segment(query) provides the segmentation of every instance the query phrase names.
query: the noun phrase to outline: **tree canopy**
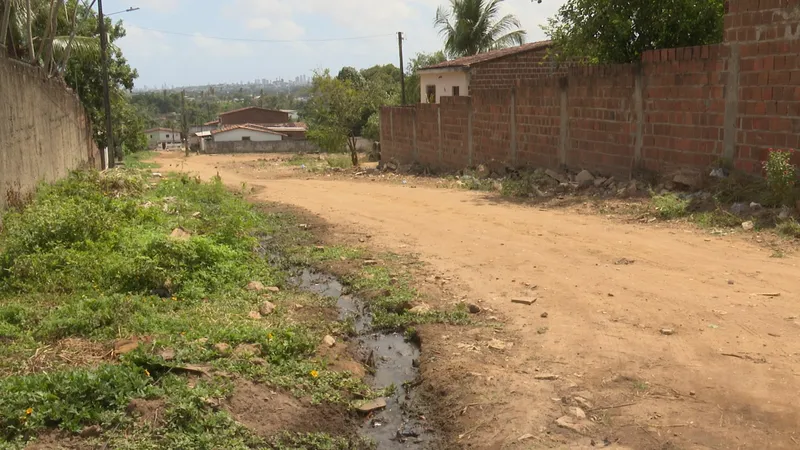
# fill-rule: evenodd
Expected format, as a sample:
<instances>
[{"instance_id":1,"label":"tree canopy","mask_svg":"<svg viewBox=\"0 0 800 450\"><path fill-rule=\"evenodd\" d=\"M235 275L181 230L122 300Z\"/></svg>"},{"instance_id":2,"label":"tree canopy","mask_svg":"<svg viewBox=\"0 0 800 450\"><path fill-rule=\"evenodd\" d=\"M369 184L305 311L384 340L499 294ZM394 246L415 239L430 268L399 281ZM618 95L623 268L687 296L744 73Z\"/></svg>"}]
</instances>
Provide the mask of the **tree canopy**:
<instances>
[{"instance_id":1,"label":"tree canopy","mask_svg":"<svg viewBox=\"0 0 800 450\"><path fill-rule=\"evenodd\" d=\"M591 64L604 63L626 63L639 60L643 52L647 50L711 44L721 42L723 35L724 0L630 0L622 2L614 0L568 0L544 29L549 38L554 41L554 56L564 60L569 59Z\"/></svg>"},{"instance_id":2,"label":"tree canopy","mask_svg":"<svg viewBox=\"0 0 800 450\"><path fill-rule=\"evenodd\" d=\"M518 19L511 14L500 17L500 5L505 0L450 0L449 10L441 6L437 10L434 23L445 40L444 50L448 57L454 58L473 55L488 51L523 44L527 33L520 29L521 25Z\"/></svg>"}]
</instances>

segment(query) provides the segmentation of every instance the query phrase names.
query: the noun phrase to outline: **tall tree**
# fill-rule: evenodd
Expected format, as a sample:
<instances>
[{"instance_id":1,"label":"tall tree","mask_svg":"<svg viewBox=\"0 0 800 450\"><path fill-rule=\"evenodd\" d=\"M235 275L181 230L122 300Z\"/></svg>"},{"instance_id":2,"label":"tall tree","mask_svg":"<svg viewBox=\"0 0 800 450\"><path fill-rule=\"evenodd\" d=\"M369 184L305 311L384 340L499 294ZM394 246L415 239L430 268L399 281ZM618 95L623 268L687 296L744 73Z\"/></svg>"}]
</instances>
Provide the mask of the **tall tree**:
<instances>
[{"instance_id":1,"label":"tall tree","mask_svg":"<svg viewBox=\"0 0 800 450\"><path fill-rule=\"evenodd\" d=\"M724 0L630 0L622 2L615 0L568 0L543 29L554 43L554 54L557 58L575 60L590 64L605 63L625 63L639 60L642 53L647 50L711 44L721 42L723 35Z\"/></svg>"},{"instance_id":2,"label":"tall tree","mask_svg":"<svg viewBox=\"0 0 800 450\"><path fill-rule=\"evenodd\" d=\"M504 0L450 0L450 6L448 10L441 6L437 10L434 22L445 42L444 50L449 57L454 58L473 55L491 50L524 44L526 32L520 29L521 25L518 19L511 14L500 17L500 6Z\"/></svg>"}]
</instances>

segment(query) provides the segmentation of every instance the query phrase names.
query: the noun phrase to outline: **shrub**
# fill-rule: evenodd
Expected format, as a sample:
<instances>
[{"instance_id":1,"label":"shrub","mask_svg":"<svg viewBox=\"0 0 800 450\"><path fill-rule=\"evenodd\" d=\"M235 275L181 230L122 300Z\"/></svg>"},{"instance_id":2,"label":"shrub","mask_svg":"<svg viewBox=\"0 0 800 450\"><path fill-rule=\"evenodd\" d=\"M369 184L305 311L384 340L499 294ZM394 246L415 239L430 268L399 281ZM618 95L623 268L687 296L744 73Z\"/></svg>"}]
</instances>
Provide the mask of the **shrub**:
<instances>
[{"instance_id":1,"label":"shrub","mask_svg":"<svg viewBox=\"0 0 800 450\"><path fill-rule=\"evenodd\" d=\"M691 201L687 199L683 199L672 193L667 194L654 196L652 199L653 206L659 217L666 220L678 218L686 216L688 213L687 209Z\"/></svg>"},{"instance_id":2,"label":"shrub","mask_svg":"<svg viewBox=\"0 0 800 450\"><path fill-rule=\"evenodd\" d=\"M800 239L800 223L793 219L791 219L784 222L779 223L776 228L779 233L787 237L793 238Z\"/></svg>"},{"instance_id":3,"label":"shrub","mask_svg":"<svg viewBox=\"0 0 800 450\"><path fill-rule=\"evenodd\" d=\"M777 204L787 205L791 203L793 195L794 188L797 183L797 168L790 161L794 151L792 150L774 150L770 149L768 159L764 163L764 168L766 173L767 183L773 195L773 201Z\"/></svg>"}]
</instances>

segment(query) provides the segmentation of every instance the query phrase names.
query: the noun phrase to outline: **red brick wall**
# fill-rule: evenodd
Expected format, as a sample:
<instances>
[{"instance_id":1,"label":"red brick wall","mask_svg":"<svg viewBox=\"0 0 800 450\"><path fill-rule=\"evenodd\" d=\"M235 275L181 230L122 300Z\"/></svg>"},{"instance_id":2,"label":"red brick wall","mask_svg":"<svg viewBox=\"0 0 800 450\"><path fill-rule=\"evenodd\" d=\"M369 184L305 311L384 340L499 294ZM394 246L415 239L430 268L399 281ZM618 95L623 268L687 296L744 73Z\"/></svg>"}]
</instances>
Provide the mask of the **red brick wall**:
<instances>
[{"instance_id":1,"label":"red brick wall","mask_svg":"<svg viewBox=\"0 0 800 450\"><path fill-rule=\"evenodd\" d=\"M220 115L220 126L240 124L281 124L289 122L289 114L280 111L254 108L226 113Z\"/></svg>"},{"instance_id":2,"label":"red brick wall","mask_svg":"<svg viewBox=\"0 0 800 450\"><path fill-rule=\"evenodd\" d=\"M471 107L471 97L442 97L440 106L442 133L442 166L448 168L454 169L464 167L469 164L469 142L468 133L465 132L468 126Z\"/></svg>"},{"instance_id":3,"label":"red brick wall","mask_svg":"<svg viewBox=\"0 0 800 450\"><path fill-rule=\"evenodd\" d=\"M636 120L633 102L634 88L634 73L636 69L632 66L593 67L577 68L570 71L567 90L567 106L569 121L569 138L566 153L566 165L576 168L589 168L607 173L618 173L633 166Z\"/></svg>"},{"instance_id":4,"label":"red brick wall","mask_svg":"<svg viewBox=\"0 0 800 450\"><path fill-rule=\"evenodd\" d=\"M535 84L524 85L517 89L516 96L517 165L521 166L542 167L555 167L559 165L559 143L561 126L560 111L560 95L559 80L555 78L548 78L539 81Z\"/></svg>"},{"instance_id":5,"label":"red brick wall","mask_svg":"<svg viewBox=\"0 0 800 450\"><path fill-rule=\"evenodd\" d=\"M473 106L473 135L474 157L473 162L477 164L492 160L505 161L510 161L511 137L511 90L502 89L479 91L472 96Z\"/></svg>"},{"instance_id":6,"label":"red brick wall","mask_svg":"<svg viewBox=\"0 0 800 450\"><path fill-rule=\"evenodd\" d=\"M727 77L721 56L727 49L720 45L646 52L643 56L644 92L644 118L642 160L643 167L650 170L663 172L686 166L705 167L723 158L724 120L725 114L724 81Z\"/></svg>"},{"instance_id":7,"label":"red brick wall","mask_svg":"<svg viewBox=\"0 0 800 450\"><path fill-rule=\"evenodd\" d=\"M664 173L680 168L705 169L722 160L732 161L735 167L758 174L769 148L798 148L800 144L800 0L728 0L725 44L645 52L641 64L575 68L542 77L548 69L535 65L542 53L510 57L472 70L471 97L443 101L438 110L422 106L383 110L382 145L385 157L410 162L418 151L420 163L452 170L496 159L513 166L586 168L603 174L628 175L641 168ZM393 127L385 120L394 113ZM472 142L472 160L468 152Z\"/></svg>"},{"instance_id":8,"label":"red brick wall","mask_svg":"<svg viewBox=\"0 0 800 450\"><path fill-rule=\"evenodd\" d=\"M800 0L741 0L729 2L725 23L727 41L731 43L733 53L738 50L740 70L735 164L737 168L754 172L758 172L769 148L796 149L800 146L800 26L798 18L800 11ZM800 154L796 154L796 162L800 164Z\"/></svg>"},{"instance_id":9,"label":"red brick wall","mask_svg":"<svg viewBox=\"0 0 800 450\"><path fill-rule=\"evenodd\" d=\"M481 90L511 88L521 81L537 79L565 73L565 71L553 62L546 59L548 48L535 51L531 51L475 65L470 69L470 86L469 90L471 95Z\"/></svg>"}]
</instances>

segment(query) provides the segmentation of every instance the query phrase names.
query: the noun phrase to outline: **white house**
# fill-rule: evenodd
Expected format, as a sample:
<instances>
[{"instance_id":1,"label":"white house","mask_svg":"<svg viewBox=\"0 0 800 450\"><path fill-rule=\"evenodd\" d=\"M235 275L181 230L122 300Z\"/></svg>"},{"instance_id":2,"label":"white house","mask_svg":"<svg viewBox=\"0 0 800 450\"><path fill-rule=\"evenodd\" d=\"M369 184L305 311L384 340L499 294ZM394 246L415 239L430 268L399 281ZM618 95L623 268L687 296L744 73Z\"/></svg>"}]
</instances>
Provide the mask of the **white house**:
<instances>
[{"instance_id":1,"label":"white house","mask_svg":"<svg viewBox=\"0 0 800 450\"><path fill-rule=\"evenodd\" d=\"M145 130L144 133L148 140L148 144L149 148L155 148L160 146L163 144L178 144L182 143L180 131L176 129L162 128L155 128L153 129Z\"/></svg>"},{"instance_id":2,"label":"white house","mask_svg":"<svg viewBox=\"0 0 800 450\"><path fill-rule=\"evenodd\" d=\"M282 141L287 135L252 124L245 124L243 125L231 125L211 132L212 138L214 142L254 141L256 142L273 141Z\"/></svg>"},{"instance_id":3,"label":"white house","mask_svg":"<svg viewBox=\"0 0 800 450\"><path fill-rule=\"evenodd\" d=\"M420 95L421 103L439 103L442 96L469 96L472 90L478 88L484 89L513 86L517 80L534 78L551 75L557 66L554 62L546 60L547 52L552 45L551 41L540 41L459 58L419 69L420 81Z\"/></svg>"}]
</instances>

